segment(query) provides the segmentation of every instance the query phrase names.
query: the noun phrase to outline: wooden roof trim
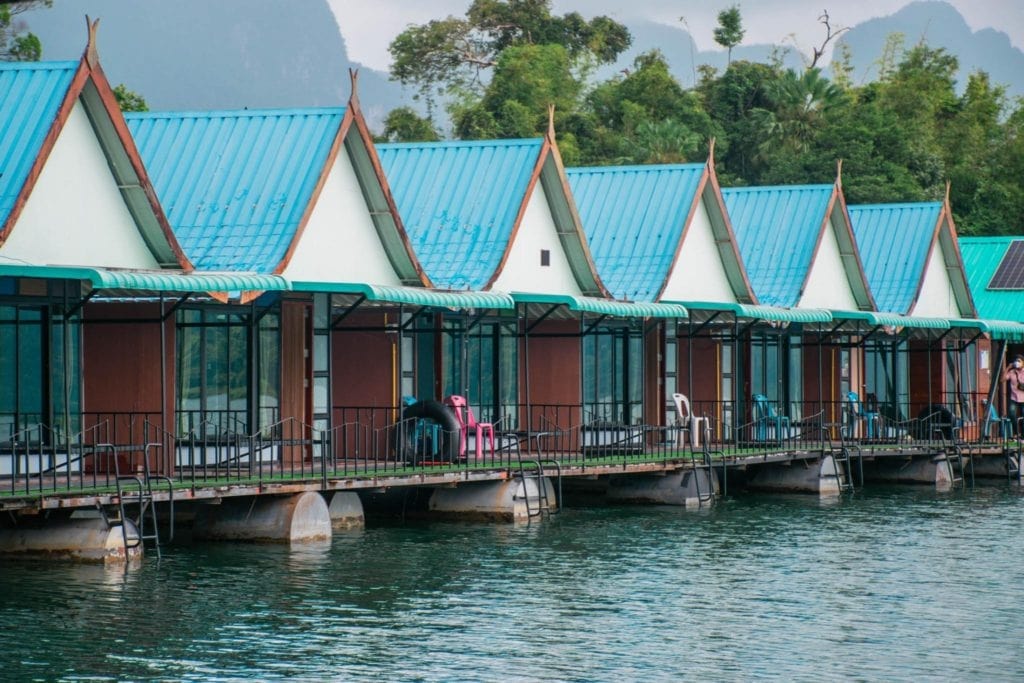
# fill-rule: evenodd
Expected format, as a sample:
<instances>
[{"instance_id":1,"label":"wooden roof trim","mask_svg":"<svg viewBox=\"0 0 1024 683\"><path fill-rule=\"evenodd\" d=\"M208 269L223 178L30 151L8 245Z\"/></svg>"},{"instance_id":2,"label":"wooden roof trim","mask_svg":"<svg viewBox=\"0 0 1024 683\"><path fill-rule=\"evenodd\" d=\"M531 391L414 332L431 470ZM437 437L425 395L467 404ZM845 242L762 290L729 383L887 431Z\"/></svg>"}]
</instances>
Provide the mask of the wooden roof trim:
<instances>
[{"instance_id":1,"label":"wooden roof trim","mask_svg":"<svg viewBox=\"0 0 1024 683\"><path fill-rule=\"evenodd\" d=\"M342 144L351 124L353 113L347 109L339 125L326 158L320 170L317 180L304 208L301 218L287 249L281 260L272 272L279 275L286 270L298 246L328 178L333 167Z\"/></svg>"},{"instance_id":2,"label":"wooden roof trim","mask_svg":"<svg viewBox=\"0 0 1024 683\"><path fill-rule=\"evenodd\" d=\"M714 151L714 139L712 139L708 163L709 175L709 184L712 190L716 207L723 221L729 245L729 255L733 260L742 280L743 291L737 291L733 284L734 293L740 302L755 305L759 304L742 257L728 211L727 211L718 178L713 155Z\"/></svg>"},{"instance_id":3,"label":"wooden roof trim","mask_svg":"<svg viewBox=\"0 0 1024 683\"><path fill-rule=\"evenodd\" d=\"M871 311L877 311L877 305L871 289L852 227L852 220L849 215L848 209L841 183L842 163L841 158L838 163L836 185L837 200L843 221L843 235L851 247L857 267L856 275L859 279L867 296L867 302Z\"/></svg>"},{"instance_id":4,"label":"wooden roof trim","mask_svg":"<svg viewBox=\"0 0 1024 683\"><path fill-rule=\"evenodd\" d=\"M371 134L365 120L360 107L356 88L358 75L358 71L352 70L352 89L348 107L353 113L353 123L367 151L371 165L384 196L385 202L394 221L395 229L401 241L422 286L427 287L433 287L433 283L422 266L413 248L411 240L406 230L379 157Z\"/></svg>"},{"instance_id":5,"label":"wooden roof trim","mask_svg":"<svg viewBox=\"0 0 1024 683\"><path fill-rule=\"evenodd\" d=\"M578 211L556 140L554 125L554 105L549 107L549 127L546 137L548 152L557 172L562 195L567 204L572 221L574 235L580 246L587 268L586 273L594 284L599 296L610 299L614 298L603 282L595 263L582 224L582 220ZM580 284L579 274L573 269L577 279L577 283Z\"/></svg>"},{"instance_id":6,"label":"wooden roof trim","mask_svg":"<svg viewBox=\"0 0 1024 683\"><path fill-rule=\"evenodd\" d=\"M5 223L0 230L0 245L7 240L37 182L59 136L88 81L92 81L103 105L104 111L108 117L128 158L171 250L182 269L189 272L194 268L177 241L159 201L109 83L100 65L96 43L99 20L91 21L86 17L89 39L79 64L53 122Z\"/></svg>"},{"instance_id":7,"label":"wooden roof trim","mask_svg":"<svg viewBox=\"0 0 1024 683\"><path fill-rule=\"evenodd\" d=\"M684 242L689 233L692 222L702 198L705 187L708 181L709 173L707 167L705 167L684 221L683 228L677 241L669 267L655 297L655 301L660 301L663 296L680 257Z\"/></svg>"},{"instance_id":8,"label":"wooden roof trim","mask_svg":"<svg viewBox=\"0 0 1024 683\"><path fill-rule=\"evenodd\" d=\"M497 267L483 287L484 290L490 290L502 273L510 255L517 236L530 199L538 181L547 157L548 142L546 137L533 167L526 189L521 198L512 229Z\"/></svg>"}]
</instances>

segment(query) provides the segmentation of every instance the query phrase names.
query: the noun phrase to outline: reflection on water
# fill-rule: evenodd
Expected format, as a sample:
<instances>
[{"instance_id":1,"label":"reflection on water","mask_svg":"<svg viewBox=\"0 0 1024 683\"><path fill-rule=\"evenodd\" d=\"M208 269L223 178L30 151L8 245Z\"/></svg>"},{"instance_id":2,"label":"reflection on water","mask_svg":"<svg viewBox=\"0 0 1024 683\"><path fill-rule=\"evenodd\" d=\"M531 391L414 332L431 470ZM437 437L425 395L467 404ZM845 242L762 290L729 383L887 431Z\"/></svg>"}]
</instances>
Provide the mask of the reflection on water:
<instances>
[{"instance_id":1,"label":"reflection on water","mask_svg":"<svg viewBox=\"0 0 1024 683\"><path fill-rule=\"evenodd\" d=\"M641 680L785 678L1020 680L1024 675L1020 646L1024 623L1017 594L1022 496L1015 491L995 488L948 495L913 489L878 489L826 505L811 497L752 497L726 501L707 513L660 507L570 509L540 525L438 524L380 528L336 535L331 542L308 546L200 544L170 548L159 565L153 558L131 571L90 566L12 563L0 565L0 649L4 680L249 680Z\"/></svg>"}]
</instances>

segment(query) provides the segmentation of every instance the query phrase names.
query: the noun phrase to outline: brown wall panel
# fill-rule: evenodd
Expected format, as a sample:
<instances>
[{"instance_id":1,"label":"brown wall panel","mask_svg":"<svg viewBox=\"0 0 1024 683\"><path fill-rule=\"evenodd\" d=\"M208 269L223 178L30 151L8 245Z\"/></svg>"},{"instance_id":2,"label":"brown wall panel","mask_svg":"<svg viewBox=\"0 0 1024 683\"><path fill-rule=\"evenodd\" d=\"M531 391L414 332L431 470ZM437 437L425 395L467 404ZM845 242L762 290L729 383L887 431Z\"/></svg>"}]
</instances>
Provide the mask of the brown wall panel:
<instances>
[{"instance_id":1,"label":"brown wall panel","mask_svg":"<svg viewBox=\"0 0 1024 683\"><path fill-rule=\"evenodd\" d=\"M659 425L664 424L666 400L663 387L664 367L663 355L664 351L664 324L659 324L645 334L644 341L643 423L650 425Z\"/></svg>"},{"instance_id":2,"label":"brown wall panel","mask_svg":"<svg viewBox=\"0 0 1024 683\"><path fill-rule=\"evenodd\" d=\"M714 402L719 400L721 375L719 342L711 338L699 337L690 340L684 337L679 339L678 349L679 353L678 366L679 390L690 399L691 405L702 402ZM688 348L692 342L692 351Z\"/></svg>"},{"instance_id":3,"label":"brown wall panel","mask_svg":"<svg viewBox=\"0 0 1024 683\"><path fill-rule=\"evenodd\" d=\"M542 405L572 407L568 413L563 407L556 422L562 427L568 427L579 423L582 419L578 409L581 403L581 341L579 337L544 337L532 336L528 338L529 362L529 397L527 397L525 384L521 393L521 401L524 405L528 401L535 406ZM579 321L545 321L531 332L535 334L579 334ZM538 426L535 418L534 427ZM540 413L535 409L535 415Z\"/></svg>"},{"instance_id":4,"label":"brown wall panel","mask_svg":"<svg viewBox=\"0 0 1024 683\"><path fill-rule=\"evenodd\" d=\"M98 304L90 303L83 309L82 356L83 403L85 412L143 412L158 413L161 409L161 366L160 323L153 322L159 315L158 304ZM172 317L165 325L166 369L166 400L169 414L173 410L175 371L175 325ZM89 323L106 319L128 320L135 319L139 322Z\"/></svg>"},{"instance_id":5,"label":"brown wall panel","mask_svg":"<svg viewBox=\"0 0 1024 683\"><path fill-rule=\"evenodd\" d=\"M380 331L348 331L341 329L332 333L332 357L333 405L354 407L371 406L389 407L395 405L397 362L397 334ZM394 322L395 313L387 317L385 313L370 312L353 314L346 319L345 325L353 327L381 327L387 322Z\"/></svg>"}]
</instances>

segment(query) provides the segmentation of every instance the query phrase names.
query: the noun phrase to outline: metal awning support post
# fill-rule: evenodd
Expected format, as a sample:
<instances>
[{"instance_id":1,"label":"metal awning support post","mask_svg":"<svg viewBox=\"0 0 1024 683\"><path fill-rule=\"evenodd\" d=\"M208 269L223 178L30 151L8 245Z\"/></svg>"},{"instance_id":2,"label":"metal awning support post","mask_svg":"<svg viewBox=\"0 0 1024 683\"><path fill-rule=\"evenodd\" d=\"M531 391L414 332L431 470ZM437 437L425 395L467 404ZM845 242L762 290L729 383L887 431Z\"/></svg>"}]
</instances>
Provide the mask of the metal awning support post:
<instances>
[{"instance_id":1,"label":"metal awning support post","mask_svg":"<svg viewBox=\"0 0 1024 683\"><path fill-rule=\"evenodd\" d=\"M71 389L70 374L70 364L69 360L70 350L69 317L83 305L93 295L93 291L69 312L67 308L68 298L68 281L65 280L62 288L65 312L62 318L62 375L63 387L64 435L65 448L69 451L71 427L70 416L70 393ZM71 457L69 452L67 458Z\"/></svg>"},{"instance_id":2,"label":"metal awning support post","mask_svg":"<svg viewBox=\"0 0 1024 683\"><path fill-rule=\"evenodd\" d=\"M341 322L345 320L350 315L366 300L365 294L360 294L355 301L336 317L331 322L331 329L335 330L339 329Z\"/></svg>"},{"instance_id":3,"label":"metal awning support post","mask_svg":"<svg viewBox=\"0 0 1024 683\"><path fill-rule=\"evenodd\" d=\"M715 311L709 318L698 326L696 330L693 329L692 324L692 319L688 317L688 336L692 337L699 334L724 312L722 311Z\"/></svg>"},{"instance_id":4,"label":"metal awning support post","mask_svg":"<svg viewBox=\"0 0 1024 683\"><path fill-rule=\"evenodd\" d=\"M470 322L468 326L464 327L466 331L470 331L476 327L490 312L491 309L482 309L480 313L473 318Z\"/></svg>"},{"instance_id":5,"label":"metal awning support post","mask_svg":"<svg viewBox=\"0 0 1024 683\"><path fill-rule=\"evenodd\" d=\"M532 409L532 403L530 373L529 333L533 326L528 324L527 318L529 307L526 303L522 305L522 314L520 314L520 304L516 303L515 308L517 323L522 329L522 350L524 362L524 383L526 414L526 437L527 451L533 440ZM554 309L554 306L548 312Z\"/></svg>"},{"instance_id":6,"label":"metal awning support post","mask_svg":"<svg viewBox=\"0 0 1024 683\"><path fill-rule=\"evenodd\" d=\"M527 334L538 326L542 322L557 310L561 304L556 304L552 306L534 321L526 327L526 332ZM524 318L529 306L524 304Z\"/></svg>"},{"instance_id":7,"label":"metal awning support post","mask_svg":"<svg viewBox=\"0 0 1024 683\"><path fill-rule=\"evenodd\" d=\"M403 332L409 328L426 308L424 305L416 309L411 315L408 321L404 322L401 322L401 315L404 314L404 307L400 307L400 314L398 330L399 332Z\"/></svg>"},{"instance_id":8,"label":"metal awning support post","mask_svg":"<svg viewBox=\"0 0 1024 683\"><path fill-rule=\"evenodd\" d=\"M593 322L587 327L581 331L581 336L586 336L593 332L596 328L599 325L609 316L602 314ZM583 328L583 321L584 319L581 315L581 328Z\"/></svg>"},{"instance_id":9,"label":"metal awning support post","mask_svg":"<svg viewBox=\"0 0 1024 683\"><path fill-rule=\"evenodd\" d=\"M160 322L163 323L175 313L180 307L184 305L193 294L192 292L188 292L177 300L165 314L163 305L164 301L161 293L161 305Z\"/></svg>"},{"instance_id":10,"label":"metal awning support post","mask_svg":"<svg viewBox=\"0 0 1024 683\"><path fill-rule=\"evenodd\" d=\"M998 360L994 365L994 370L991 374L991 380L987 401L987 406L985 411L982 436L989 434L991 419L991 412L989 408L993 405L997 393L1003 381L1003 371L1008 345L1007 340L1001 340L1000 345ZM1003 413L1005 416L1005 407L999 406ZM1013 431L1016 432L1016 425L1013 425ZM999 437L1002 438L1001 432Z\"/></svg>"},{"instance_id":11,"label":"metal awning support post","mask_svg":"<svg viewBox=\"0 0 1024 683\"><path fill-rule=\"evenodd\" d=\"M99 293L98 289L91 290L86 296L81 299L73 306L69 309L67 306L67 281L65 281L63 289L64 305L63 317L67 318L72 316L84 307L84 305Z\"/></svg>"},{"instance_id":12,"label":"metal awning support post","mask_svg":"<svg viewBox=\"0 0 1024 683\"><path fill-rule=\"evenodd\" d=\"M160 350L160 377L161 433L159 441L164 445L164 460L167 469L164 475L173 478L176 458L173 452L173 444L167 444L166 434L172 433L173 416L169 419L168 413L167 390L167 353L166 324L168 317L190 296L187 295L173 305L170 312L164 314L165 300L162 292L159 300L160 312L159 316ZM172 446L172 452L166 452L168 446Z\"/></svg>"}]
</instances>

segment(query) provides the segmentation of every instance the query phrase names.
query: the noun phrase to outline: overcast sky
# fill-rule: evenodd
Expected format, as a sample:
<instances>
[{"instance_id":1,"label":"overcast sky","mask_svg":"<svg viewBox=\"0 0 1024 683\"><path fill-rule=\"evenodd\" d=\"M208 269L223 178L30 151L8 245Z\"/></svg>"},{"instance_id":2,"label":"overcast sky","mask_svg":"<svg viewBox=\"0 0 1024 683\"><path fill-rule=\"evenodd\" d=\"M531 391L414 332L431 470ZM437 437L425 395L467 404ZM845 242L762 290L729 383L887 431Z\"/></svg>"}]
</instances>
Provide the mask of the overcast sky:
<instances>
[{"instance_id":1,"label":"overcast sky","mask_svg":"<svg viewBox=\"0 0 1024 683\"><path fill-rule=\"evenodd\" d=\"M587 17L603 13L623 22L636 16L680 27L681 16L700 49L716 49L712 36L718 11L735 3L740 6L746 31L744 43L787 43L809 54L811 45L823 38L823 28L816 22L823 8L828 8L834 27L851 26L876 16L886 16L909 4L908 0L843 0L831 3L825 0L623 0L554 0L554 12L578 11ZM347 44L349 58L379 70L387 70L390 60L387 47L393 37L408 25L450 15L463 16L471 0L329 0ZM974 31L991 26L1006 33L1015 47L1024 49L1024 0L948 0L961 14Z\"/></svg>"}]
</instances>

